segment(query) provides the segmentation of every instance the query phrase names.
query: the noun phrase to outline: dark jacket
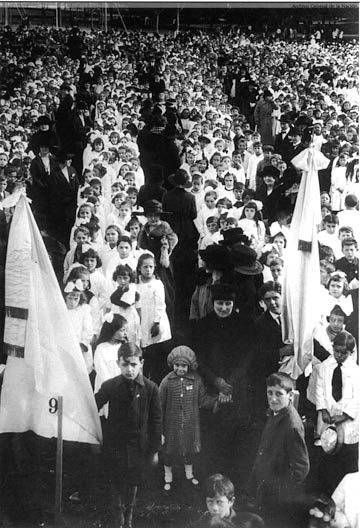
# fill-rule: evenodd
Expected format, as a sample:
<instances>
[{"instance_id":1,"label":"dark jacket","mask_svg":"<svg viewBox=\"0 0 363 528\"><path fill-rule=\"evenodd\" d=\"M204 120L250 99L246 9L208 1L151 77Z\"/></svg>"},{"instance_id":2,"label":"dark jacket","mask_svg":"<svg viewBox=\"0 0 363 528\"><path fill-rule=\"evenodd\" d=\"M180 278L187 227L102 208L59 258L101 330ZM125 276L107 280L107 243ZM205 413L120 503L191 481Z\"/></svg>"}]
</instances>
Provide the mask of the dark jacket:
<instances>
[{"instance_id":1,"label":"dark jacket","mask_svg":"<svg viewBox=\"0 0 363 528\"><path fill-rule=\"evenodd\" d=\"M104 382L95 396L98 409L101 409L103 405L109 402L109 415L106 424L104 434L104 443L105 447L116 450L121 450L127 442L130 431L125 430L125 423L129 423L132 419L132 427L139 444L139 448L146 454L151 454L159 451L161 440L161 408L158 388L156 384L139 374L135 381L135 392L130 404L127 386L127 380L121 375Z\"/></svg>"},{"instance_id":2,"label":"dark jacket","mask_svg":"<svg viewBox=\"0 0 363 528\"><path fill-rule=\"evenodd\" d=\"M305 441L303 424L299 415L291 403L289 406L281 410L278 414L274 415L271 410L268 410L268 418L262 433L250 481L250 489L255 491L259 504L264 508L269 507L273 509L284 503L291 504L297 497L299 488L308 475L310 467L309 457Z\"/></svg>"},{"instance_id":3,"label":"dark jacket","mask_svg":"<svg viewBox=\"0 0 363 528\"><path fill-rule=\"evenodd\" d=\"M196 248L199 236L193 221L197 215L195 197L183 188L177 187L164 194L162 203L163 209L167 212L172 213L168 221L173 231L177 234L179 242L179 247Z\"/></svg>"},{"instance_id":4,"label":"dark jacket","mask_svg":"<svg viewBox=\"0 0 363 528\"><path fill-rule=\"evenodd\" d=\"M276 135L275 140L275 152L279 154L281 154L283 161L287 161L289 154L291 150L291 141L288 132L283 139L282 134L283 133L280 133Z\"/></svg>"}]
</instances>

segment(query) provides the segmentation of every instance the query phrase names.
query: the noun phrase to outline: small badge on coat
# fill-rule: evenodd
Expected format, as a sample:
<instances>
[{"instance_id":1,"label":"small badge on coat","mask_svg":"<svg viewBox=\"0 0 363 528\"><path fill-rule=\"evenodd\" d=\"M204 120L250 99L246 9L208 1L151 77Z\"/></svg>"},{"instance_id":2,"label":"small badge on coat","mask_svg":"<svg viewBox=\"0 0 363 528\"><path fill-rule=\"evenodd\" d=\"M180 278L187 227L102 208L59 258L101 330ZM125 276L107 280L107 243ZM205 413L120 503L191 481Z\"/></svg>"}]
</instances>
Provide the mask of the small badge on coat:
<instances>
[{"instance_id":1,"label":"small badge on coat","mask_svg":"<svg viewBox=\"0 0 363 528\"><path fill-rule=\"evenodd\" d=\"M187 387L186 385L186 390L193 390L193 385L188 385Z\"/></svg>"}]
</instances>

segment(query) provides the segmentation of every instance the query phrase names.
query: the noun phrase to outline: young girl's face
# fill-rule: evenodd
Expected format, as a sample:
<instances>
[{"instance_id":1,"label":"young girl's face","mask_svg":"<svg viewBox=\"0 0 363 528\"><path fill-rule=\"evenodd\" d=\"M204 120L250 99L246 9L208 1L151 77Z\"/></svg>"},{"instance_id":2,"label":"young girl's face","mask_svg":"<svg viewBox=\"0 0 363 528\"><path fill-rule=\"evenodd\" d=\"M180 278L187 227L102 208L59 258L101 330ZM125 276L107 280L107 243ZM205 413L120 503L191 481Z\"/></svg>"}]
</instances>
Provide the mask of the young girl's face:
<instances>
[{"instance_id":1,"label":"young girl's face","mask_svg":"<svg viewBox=\"0 0 363 528\"><path fill-rule=\"evenodd\" d=\"M336 229L336 224L332 222L329 222L325 224L325 229L328 234L334 234Z\"/></svg>"},{"instance_id":2,"label":"young girl's face","mask_svg":"<svg viewBox=\"0 0 363 528\"><path fill-rule=\"evenodd\" d=\"M140 225L135 223L136 224L132 224L129 228L129 232L131 237L131 239L136 240L139 234L140 230Z\"/></svg>"},{"instance_id":3,"label":"young girl's face","mask_svg":"<svg viewBox=\"0 0 363 528\"><path fill-rule=\"evenodd\" d=\"M119 209L119 214L120 218L125 218L131 214L131 210L129 205L122 205Z\"/></svg>"},{"instance_id":4,"label":"young girl's face","mask_svg":"<svg viewBox=\"0 0 363 528\"><path fill-rule=\"evenodd\" d=\"M128 329L127 324L126 324L116 331L112 337L112 342L116 343L119 342L125 342L127 339L127 331Z\"/></svg>"},{"instance_id":5,"label":"young girl's face","mask_svg":"<svg viewBox=\"0 0 363 528\"><path fill-rule=\"evenodd\" d=\"M128 275L119 275L116 277L116 281L119 287L126 290L129 288L130 282L130 276Z\"/></svg>"},{"instance_id":6,"label":"young girl's face","mask_svg":"<svg viewBox=\"0 0 363 528\"><path fill-rule=\"evenodd\" d=\"M331 314L329 318L329 326L333 331L333 332L337 334L343 331L344 327L344 316L337 315L335 314Z\"/></svg>"},{"instance_id":7,"label":"young girl's face","mask_svg":"<svg viewBox=\"0 0 363 528\"><path fill-rule=\"evenodd\" d=\"M127 185L131 186L135 186L135 176L132 174L127 174L124 179L127 184Z\"/></svg>"},{"instance_id":8,"label":"young girl's face","mask_svg":"<svg viewBox=\"0 0 363 528\"><path fill-rule=\"evenodd\" d=\"M87 207L88 208L81 208L79 211L79 218L86 219L84 220L90 221L91 219L92 214L91 209Z\"/></svg>"},{"instance_id":9,"label":"young girl's face","mask_svg":"<svg viewBox=\"0 0 363 528\"><path fill-rule=\"evenodd\" d=\"M330 277L330 276L329 272L324 268L326 267L320 267L320 282L322 285L326 285Z\"/></svg>"},{"instance_id":10,"label":"young girl's face","mask_svg":"<svg viewBox=\"0 0 363 528\"><path fill-rule=\"evenodd\" d=\"M129 194L128 195L128 201L132 204L130 205L135 206L137 201L137 194L135 193L131 193Z\"/></svg>"},{"instance_id":11,"label":"young girl's face","mask_svg":"<svg viewBox=\"0 0 363 528\"><path fill-rule=\"evenodd\" d=\"M234 179L232 175L226 175L224 179L224 184L226 189L229 190L233 189L234 181Z\"/></svg>"},{"instance_id":12,"label":"young girl's face","mask_svg":"<svg viewBox=\"0 0 363 528\"><path fill-rule=\"evenodd\" d=\"M116 247L118 238L118 233L115 229L111 228L109 228L106 232L105 237L107 242L110 246L111 248Z\"/></svg>"},{"instance_id":13,"label":"young girl's face","mask_svg":"<svg viewBox=\"0 0 363 528\"><path fill-rule=\"evenodd\" d=\"M344 288L344 284L343 281L339 280L332 280L330 283L329 287L329 291L331 295L335 298L340 298L343 293Z\"/></svg>"},{"instance_id":14,"label":"young girl's face","mask_svg":"<svg viewBox=\"0 0 363 528\"><path fill-rule=\"evenodd\" d=\"M118 246L118 252L121 259L125 259L129 257L132 248L128 242L121 241Z\"/></svg>"},{"instance_id":15,"label":"young girl's face","mask_svg":"<svg viewBox=\"0 0 363 528\"><path fill-rule=\"evenodd\" d=\"M96 196L100 196L102 191L102 187L101 184L97 183L93 183L92 185L92 189L93 189Z\"/></svg>"},{"instance_id":16,"label":"young girl's face","mask_svg":"<svg viewBox=\"0 0 363 528\"><path fill-rule=\"evenodd\" d=\"M129 170L129 167L124 165L120 167L119 174L123 179L124 177Z\"/></svg>"},{"instance_id":17,"label":"young girl's face","mask_svg":"<svg viewBox=\"0 0 363 528\"><path fill-rule=\"evenodd\" d=\"M188 364L185 362L181 360L177 360L179 361L175 361L173 365L173 369L175 373L177 376L182 378L183 377L187 374L188 370Z\"/></svg>"},{"instance_id":18,"label":"young girl's face","mask_svg":"<svg viewBox=\"0 0 363 528\"><path fill-rule=\"evenodd\" d=\"M146 280L151 280L154 274L155 267L154 260L151 258L146 258L142 263L140 269L140 273L143 279Z\"/></svg>"},{"instance_id":19,"label":"young girl's face","mask_svg":"<svg viewBox=\"0 0 363 528\"><path fill-rule=\"evenodd\" d=\"M97 152L101 152L103 149L103 144L100 142L96 142L94 145L94 151Z\"/></svg>"},{"instance_id":20,"label":"young girl's face","mask_svg":"<svg viewBox=\"0 0 363 528\"><path fill-rule=\"evenodd\" d=\"M330 197L328 193L324 193L322 194L321 195L321 206L328 205L330 204Z\"/></svg>"},{"instance_id":21,"label":"young girl's face","mask_svg":"<svg viewBox=\"0 0 363 528\"><path fill-rule=\"evenodd\" d=\"M120 207L123 202L123 198L121 197L116 197L114 200L114 205L116 209L120 209Z\"/></svg>"},{"instance_id":22,"label":"young girl's face","mask_svg":"<svg viewBox=\"0 0 363 528\"><path fill-rule=\"evenodd\" d=\"M200 160L198 160L197 165L198 163L198 168L201 173L204 173L206 171L207 167L207 162L204 158Z\"/></svg>"},{"instance_id":23,"label":"young girl's face","mask_svg":"<svg viewBox=\"0 0 363 528\"><path fill-rule=\"evenodd\" d=\"M280 263L270 267L271 272L273 279L275 282L278 281L279 277L281 277L283 269L283 268Z\"/></svg>"},{"instance_id":24,"label":"young girl's face","mask_svg":"<svg viewBox=\"0 0 363 528\"><path fill-rule=\"evenodd\" d=\"M246 219L250 219L253 220L256 212L254 208L245 208L244 210Z\"/></svg>"},{"instance_id":25,"label":"young girl's face","mask_svg":"<svg viewBox=\"0 0 363 528\"><path fill-rule=\"evenodd\" d=\"M218 222L214 221L213 222L209 222L205 225L207 225L208 232L212 234L218 231Z\"/></svg>"},{"instance_id":26,"label":"young girl's face","mask_svg":"<svg viewBox=\"0 0 363 528\"><path fill-rule=\"evenodd\" d=\"M211 161L212 166L215 168L219 166L221 162L221 156L219 155L215 155Z\"/></svg>"},{"instance_id":27,"label":"young girl's face","mask_svg":"<svg viewBox=\"0 0 363 528\"><path fill-rule=\"evenodd\" d=\"M66 303L68 310L70 310L74 309L79 305L80 297L80 292L75 291L67 294L66 299Z\"/></svg>"},{"instance_id":28,"label":"young girl's face","mask_svg":"<svg viewBox=\"0 0 363 528\"><path fill-rule=\"evenodd\" d=\"M76 244L84 244L88 241L89 237L86 233L79 231L81 232L77 232L77 233L74 237Z\"/></svg>"},{"instance_id":29,"label":"young girl's face","mask_svg":"<svg viewBox=\"0 0 363 528\"><path fill-rule=\"evenodd\" d=\"M274 238L274 245L275 243L280 253L283 251L285 244L285 239L283 237L279 236L278 236Z\"/></svg>"},{"instance_id":30,"label":"young girl's face","mask_svg":"<svg viewBox=\"0 0 363 528\"><path fill-rule=\"evenodd\" d=\"M136 171L135 172L139 169L139 164L138 160L134 159L133 159L129 162L131 163L131 167L132 171Z\"/></svg>"},{"instance_id":31,"label":"young girl's face","mask_svg":"<svg viewBox=\"0 0 363 528\"><path fill-rule=\"evenodd\" d=\"M270 263L277 257L279 256L279 254L276 250L271 252L270 252L268 256L267 255L266 264L269 268L270 267Z\"/></svg>"},{"instance_id":32,"label":"young girl's face","mask_svg":"<svg viewBox=\"0 0 363 528\"><path fill-rule=\"evenodd\" d=\"M90 273L94 272L96 269L97 263L97 259L94 257L86 257L84 261L84 264Z\"/></svg>"}]
</instances>

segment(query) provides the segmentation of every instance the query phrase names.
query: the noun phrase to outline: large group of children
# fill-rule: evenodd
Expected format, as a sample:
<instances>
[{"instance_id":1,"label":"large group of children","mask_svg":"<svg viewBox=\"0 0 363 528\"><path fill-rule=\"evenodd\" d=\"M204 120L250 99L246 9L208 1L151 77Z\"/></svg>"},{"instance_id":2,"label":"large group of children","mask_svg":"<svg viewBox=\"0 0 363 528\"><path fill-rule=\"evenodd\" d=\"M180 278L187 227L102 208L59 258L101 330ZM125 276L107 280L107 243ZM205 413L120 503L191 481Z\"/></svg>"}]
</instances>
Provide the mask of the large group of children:
<instances>
[{"instance_id":1,"label":"large group of children","mask_svg":"<svg viewBox=\"0 0 363 528\"><path fill-rule=\"evenodd\" d=\"M322 451L320 491L331 495L343 477L350 479L358 469L358 291L359 185L358 48L356 42L285 41L279 32L264 38L239 30L216 35L200 31L160 36L129 32L83 32L76 50L70 46L77 31L27 27L20 32L2 28L2 44L0 102L0 206L1 242L4 249L12 211L6 207L6 197L24 186L52 260L95 394L104 433L104 450L116 526L132 526L136 492L148 461L156 464L161 452L165 494L175 490L174 466L182 464L190 490L199 488L197 455L206 451L205 474L216 473L206 481L207 512L197 526L300 526L304 518L303 485L311 469L303 425L313 424L313 449ZM294 348L281 340L281 287L286 264L286 246L292 243L290 225L302 172L294 166L294 159L309 146L328 157L327 168L319 171L321 220L318 230L321 288L310 302L318 304L311 372L295 380L278 370ZM256 431L256 444L261 436L253 468L241 486L251 499L250 511L234 512L234 486L226 476L236 471L235 450L247 430ZM321 498L310 512L311 524L324 516L327 527L335 514ZM341 506L335 526L358 528L357 519L349 523ZM335 449L325 446L335 433ZM300 392L299 405L294 397L296 386ZM36 48L35 30L43 46Z\"/></svg>"}]
</instances>

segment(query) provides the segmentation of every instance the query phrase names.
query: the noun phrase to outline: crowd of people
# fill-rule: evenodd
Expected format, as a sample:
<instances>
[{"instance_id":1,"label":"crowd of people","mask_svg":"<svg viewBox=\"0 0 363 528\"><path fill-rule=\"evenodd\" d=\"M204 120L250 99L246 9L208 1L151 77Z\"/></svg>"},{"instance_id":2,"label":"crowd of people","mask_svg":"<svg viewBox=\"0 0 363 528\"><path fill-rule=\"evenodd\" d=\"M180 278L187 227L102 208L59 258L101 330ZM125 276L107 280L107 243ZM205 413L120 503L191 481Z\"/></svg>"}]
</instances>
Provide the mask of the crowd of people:
<instances>
[{"instance_id":1,"label":"crowd of people","mask_svg":"<svg viewBox=\"0 0 363 528\"><path fill-rule=\"evenodd\" d=\"M0 206L1 246L5 249L13 209L6 207L6 197L24 187L59 281L95 394L104 433L105 462L116 526L132 526L137 489L148 461L163 466L162 494L175 490L174 468L182 465L190 490L200 488L200 476L210 475L205 488L209 513L198 521L198 526L303 526L309 515L307 481L312 470L318 475L314 491L323 494L310 511L310 523L358 528L355 512L345 512L341 498L358 470L358 437L359 147L358 43L340 40L322 42L314 36L299 42L276 31L271 38L235 31L216 34L197 30L164 36L130 32L104 32L25 27L1 29L0 146ZM327 158L327 167L319 170L321 221L318 231L321 287L312 301L319 306L310 372L294 380L280 369L294 353L293 343L283 342L281 327L281 294L288 245L293 243L290 226L302 174L293 161L307 148L314 148ZM252 430L258 447L249 478L243 478L234 454ZM235 490L230 477L249 498L242 513L233 511ZM311 446L305 435L312 431Z\"/></svg>"}]
</instances>

